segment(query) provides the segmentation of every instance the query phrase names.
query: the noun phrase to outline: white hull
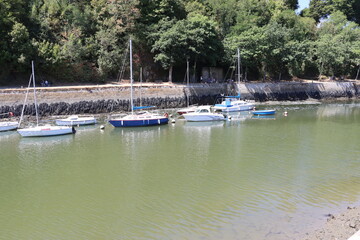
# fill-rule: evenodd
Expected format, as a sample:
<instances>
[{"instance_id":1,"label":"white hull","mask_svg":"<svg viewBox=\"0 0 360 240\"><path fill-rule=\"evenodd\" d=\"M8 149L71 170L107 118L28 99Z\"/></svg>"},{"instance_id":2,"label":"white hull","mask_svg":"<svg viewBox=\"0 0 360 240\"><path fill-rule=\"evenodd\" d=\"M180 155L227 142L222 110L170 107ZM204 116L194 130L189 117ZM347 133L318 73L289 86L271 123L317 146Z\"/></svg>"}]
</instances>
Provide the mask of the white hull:
<instances>
[{"instance_id":1,"label":"white hull","mask_svg":"<svg viewBox=\"0 0 360 240\"><path fill-rule=\"evenodd\" d=\"M209 121L221 121L225 120L225 117L221 114L215 114L217 113L209 114L200 114L191 113L187 114L183 114L184 118L188 121L194 122Z\"/></svg>"},{"instance_id":2,"label":"white hull","mask_svg":"<svg viewBox=\"0 0 360 240\"><path fill-rule=\"evenodd\" d=\"M37 126L35 127L31 127L17 130L19 134L23 137L35 137L50 136L54 136L61 135L70 134L74 133L72 127L58 126Z\"/></svg>"},{"instance_id":3,"label":"white hull","mask_svg":"<svg viewBox=\"0 0 360 240\"><path fill-rule=\"evenodd\" d=\"M56 125L63 126L75 126L96 124L96 119L93 117L81 117L74 116L64 119L57 119L56 121Z\"/></svg>"},{"instance_id":4,"label":"white hull","mask_svg":"<svg viewBox=\"0 0 360 240\"><path fill-rule=\"evenodd\" d=\"M0 132L5 131L15 130L18 126L18 122L0 122Z\"/></svg>"},{"instance_id":5,"label":"white hull","mask_svg":"<svg viewBox=\"0 0 360 240\"><path fill-rule=\"evenodd\" d=\"M195 112L191 113L183 114L185 120L193 122L210 121L219 121L226 120L224 115L219 113L215 113L211 110L211 106L205 105L207 106L199 106L196 110Z\"/></svg>"}]
</instances>

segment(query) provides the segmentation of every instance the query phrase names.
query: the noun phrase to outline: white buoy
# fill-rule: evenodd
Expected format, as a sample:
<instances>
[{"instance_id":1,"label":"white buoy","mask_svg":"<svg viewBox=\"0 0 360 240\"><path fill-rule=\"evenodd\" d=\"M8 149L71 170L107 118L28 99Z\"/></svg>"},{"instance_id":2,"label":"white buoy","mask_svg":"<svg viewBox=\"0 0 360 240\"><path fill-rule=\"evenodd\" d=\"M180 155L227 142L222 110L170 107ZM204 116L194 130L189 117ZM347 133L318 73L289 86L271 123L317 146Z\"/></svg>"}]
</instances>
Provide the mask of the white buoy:
<instances>
[{"instance_id":1,"label":"white buoy","mask_svg":"<svg viewBox=\"0 0 360 240\"><path fill-rule=\"evenodd\" d=\"M106 126L102 125L100 127L101 130L105 129L105 127Z\"/></svg>"},{"instance_id":2,"label":"white buoy","mask_svg":"<svg viewBox=\"0 0 360 240\"><path fill-rule=\"evenodd\" d=\"M288 116L286 115L288 114L286 110L283 114L285 115L283 116Z\"/></svg>"},{"instance_id":3,"label":"white buoy","mask_svg":"<svg viewBox=\"0 0 360 240\"><path fill-rule=\"evenodd\" d=\"M173 120L172 118L171 123L175 123L176 122L174 118Z\"/></svg>"}]
</instances>

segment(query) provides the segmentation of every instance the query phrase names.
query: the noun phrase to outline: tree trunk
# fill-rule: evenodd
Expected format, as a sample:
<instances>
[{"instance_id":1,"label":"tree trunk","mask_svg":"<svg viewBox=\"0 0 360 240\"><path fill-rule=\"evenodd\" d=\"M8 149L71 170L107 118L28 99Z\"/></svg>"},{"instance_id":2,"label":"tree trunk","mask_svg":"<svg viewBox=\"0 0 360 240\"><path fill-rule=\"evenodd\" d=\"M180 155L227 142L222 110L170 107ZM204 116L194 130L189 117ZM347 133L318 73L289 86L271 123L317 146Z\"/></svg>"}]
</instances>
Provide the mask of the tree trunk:
<instances>
[{"instance_id":1,"label":"tree trunk","mask_svg":"<svg viewBox=\"0 0 360 240\"><path fill-rule=\"evenodd\" d=\"M193 76L193 82L197 82L196 79L196 64L197 60L195 59L194 63Z\"/></svg>"},{"instance_id":2,"label":"tree trunk","mask_svg":"<svg viewBox=\"0 0 360 240\"><path fill-rule=\"evenodd\" d=\"M173 67L172 64L169 68L168 82L171 83L172 83L172 75Z\"/></svg>"},{"instance_id":3,"label":"tree trunk","mask_svg":"<svg viewBox=\"0 0 360 240\"><path fill-rule=\"evenodd\" d=\"M360 66L359 64L359 66L355 80L357 80L359 74Z\"/></svg>"}]
</instances>

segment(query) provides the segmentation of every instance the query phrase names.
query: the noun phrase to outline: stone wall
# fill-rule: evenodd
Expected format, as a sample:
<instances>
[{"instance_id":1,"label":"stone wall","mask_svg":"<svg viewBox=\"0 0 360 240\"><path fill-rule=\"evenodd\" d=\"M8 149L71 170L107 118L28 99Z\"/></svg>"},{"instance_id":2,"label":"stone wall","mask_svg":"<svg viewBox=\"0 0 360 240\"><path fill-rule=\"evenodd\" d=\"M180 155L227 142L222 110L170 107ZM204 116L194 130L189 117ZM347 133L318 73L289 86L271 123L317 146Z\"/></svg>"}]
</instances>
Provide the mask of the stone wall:
<instances>
[{"instance_id":1,"label":"stone wall","mask_svg":"<svg viewBox=\"0 0 360 240\"><path fill-rule=\"evenodd\" d=\"M151 105L160 109L179 108L187 106L189 100L189 105L196 104L204 105L207 104L213 105L216 99L220 94L227 95L237 95L239 86L241 94L241 98L252 99L259 102L264 101L294 101L312 99L360 98L360 83L354 82L328 82L320 83L282 82L280 83L247 83L238 85L236 84L217 83L207 84L191 84L188 88L186 85L168 84L151 84L135 85L133 93L135 105L140 106L140 100L143 106ZM58 87L44 88L37 88L37 100L39 107L40 116L82 114L92 114L130 111L130 85L104 85L99 86ZM0 89L0 113L12 112L18 117L21 113L22 107L26 93L26 89L17 88L19 89ZM35 115L33 94L30 90L25 110L25 115Z\"/></svg>"}]
</instances>

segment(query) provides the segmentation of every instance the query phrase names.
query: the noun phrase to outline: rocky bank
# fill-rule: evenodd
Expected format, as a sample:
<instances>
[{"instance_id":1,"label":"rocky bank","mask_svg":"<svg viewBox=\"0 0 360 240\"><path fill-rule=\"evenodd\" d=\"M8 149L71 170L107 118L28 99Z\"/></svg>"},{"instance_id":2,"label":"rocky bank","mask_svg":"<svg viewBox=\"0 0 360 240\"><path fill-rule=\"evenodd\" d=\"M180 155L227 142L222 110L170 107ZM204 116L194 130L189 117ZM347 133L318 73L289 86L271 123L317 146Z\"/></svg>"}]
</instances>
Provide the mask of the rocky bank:
<instances>
[{"instance_id":1,"label":"rocky bank","mask_svg":"<svg viewBox=\"0 0 360 240\"><path fill-rule=\"evenodd\" d=\"M295 101L313 99L360 98L360 81L344 82L314 82L308 81L306 82L251 83L243 83L239 84L231 83L193 84L189 86L182 84L171 84L167 83L159 84L150 83L134 85L134 93L135 105L139 105L141 100L142 105L153 105L160 109L179 108L184 107L188 104L214 104L216 99L220 94L229 95L236 95L240 89L242 99L251 99L259 102L270 101ZM82 114L93 114L130 111L130 84L108 84L106 85L76 86L50 87L37 87L37 101L39 105L40 116ZM0 89L0 113L14 112L15 116L20 116L27 90L26 88L7 88L5 89ZM35 113L33 94L31 90L28 95L27 106L25 109L25 115L34 115Z\"/></svg>"}]
</instances>

